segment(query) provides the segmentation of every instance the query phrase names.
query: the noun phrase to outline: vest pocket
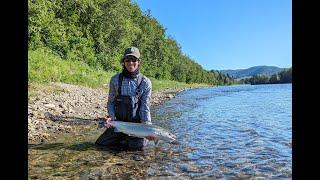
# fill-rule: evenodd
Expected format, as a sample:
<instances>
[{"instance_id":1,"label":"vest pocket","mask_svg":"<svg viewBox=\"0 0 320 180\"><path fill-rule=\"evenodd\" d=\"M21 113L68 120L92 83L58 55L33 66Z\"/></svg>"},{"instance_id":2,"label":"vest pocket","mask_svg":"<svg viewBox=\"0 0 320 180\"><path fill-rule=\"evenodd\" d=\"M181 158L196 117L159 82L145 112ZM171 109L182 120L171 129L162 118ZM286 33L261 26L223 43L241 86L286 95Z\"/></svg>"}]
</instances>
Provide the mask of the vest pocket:
<instances>
[{"instance_id":1,"label":"vest pocket","mask_svg":"<svg viewBox=\"0 0 320 180\"><path fill-rule=\"evenodd\" d=\"M130 121L132 116L132 110L130 96L118 96L116 99L115 104L115 108L116 118L122 121Z\"/></svg>"},{"instance_id":2,"label":"vest pocket","mask_svg":"<svg viewBox=\"0 0 320 180\"><path fill-rule=\"evenodd\" d=\"M134 96L125 96L121 95L123 96L117 96L115 99L115 108L116 118L122 121L133 122L139 121L140 120L139 113L139 99Z\"/></svg>"}]
</instances>

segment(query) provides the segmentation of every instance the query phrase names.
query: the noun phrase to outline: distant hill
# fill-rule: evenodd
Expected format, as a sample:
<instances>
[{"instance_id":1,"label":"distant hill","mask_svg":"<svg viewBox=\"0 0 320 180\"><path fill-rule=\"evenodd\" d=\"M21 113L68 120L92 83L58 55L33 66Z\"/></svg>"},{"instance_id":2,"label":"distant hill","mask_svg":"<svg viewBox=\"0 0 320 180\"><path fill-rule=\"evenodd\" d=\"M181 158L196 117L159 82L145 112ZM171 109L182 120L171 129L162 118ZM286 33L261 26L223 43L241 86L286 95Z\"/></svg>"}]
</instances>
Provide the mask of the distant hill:
<instances>
[{"instance_id":1,"label":"distant hill","mask_svg":"<svg viewBox=\"0 0 320 180\"><path fill-rule=\"evenodd\" d=\"M228 74L233 77L237 79L238 78L244 78L251 77L255 75L271 75L279 72L284 69L274 66L255 66L245 69L227 70L220 70L220 72L224 74Z\"/></svg>"}]
</instances>

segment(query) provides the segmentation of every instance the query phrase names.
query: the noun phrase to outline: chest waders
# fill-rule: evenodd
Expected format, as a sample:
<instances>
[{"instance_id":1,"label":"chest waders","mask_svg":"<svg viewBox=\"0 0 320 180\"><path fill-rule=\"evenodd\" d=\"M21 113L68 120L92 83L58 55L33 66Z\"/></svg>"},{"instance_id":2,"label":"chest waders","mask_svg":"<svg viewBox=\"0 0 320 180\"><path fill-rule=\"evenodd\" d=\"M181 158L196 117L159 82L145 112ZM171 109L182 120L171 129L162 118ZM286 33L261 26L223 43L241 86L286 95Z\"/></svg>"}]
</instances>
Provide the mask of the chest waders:
<instances>
[{"instance_id":1,"label":"chest waders","mask_svg":"<svg viewBox=\"0 0 320 180\"><path fill-rule=\"evenodd\" d=\"M118 93L115 98L115 113L116 119L120 121L131 122L139 123L141 122L139 114L140 107L141 101L141 94L140 85L142 81L143 76L141 73L138 77L138 85L134 96L121 95L121 89L123 78L123 74L121 73L119 74L118 89Z\"/></svg>"}]
</instances>

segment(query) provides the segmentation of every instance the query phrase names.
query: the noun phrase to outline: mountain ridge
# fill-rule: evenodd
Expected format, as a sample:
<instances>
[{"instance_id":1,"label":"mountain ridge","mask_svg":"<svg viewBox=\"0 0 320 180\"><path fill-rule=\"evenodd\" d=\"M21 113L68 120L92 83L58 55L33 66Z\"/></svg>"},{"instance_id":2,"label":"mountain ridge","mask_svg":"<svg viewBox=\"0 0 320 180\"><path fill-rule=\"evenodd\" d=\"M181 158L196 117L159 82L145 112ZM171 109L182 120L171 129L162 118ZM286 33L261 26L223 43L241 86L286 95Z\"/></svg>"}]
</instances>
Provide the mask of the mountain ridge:
<instances>
[{"instance_id":1,"label":"mountain ridge","mask_svg":"<svg viewBox=\"0 0 320 180\"><path fill-rule=\"evenodd\" d=\"M276 66L272 66L262 65L260 66L255 66L244 69L233 69L235 70L230 69L224 70L220 70L220 72L224 74L228 74L234 78L238 78L251 77L255 75L271 75L279 72L286 68L281 68Z\"/></svg>"}]
</instances>

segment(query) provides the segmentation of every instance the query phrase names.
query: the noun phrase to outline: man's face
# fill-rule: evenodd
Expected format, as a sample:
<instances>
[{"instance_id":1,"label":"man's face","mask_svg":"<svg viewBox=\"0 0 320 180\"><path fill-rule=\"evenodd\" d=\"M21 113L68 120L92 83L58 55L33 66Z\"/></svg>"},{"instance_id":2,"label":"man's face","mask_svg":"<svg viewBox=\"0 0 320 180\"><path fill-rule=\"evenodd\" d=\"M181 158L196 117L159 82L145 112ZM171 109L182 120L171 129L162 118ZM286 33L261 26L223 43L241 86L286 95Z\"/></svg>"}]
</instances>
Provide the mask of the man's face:
<instances>
[{"instance_id":1,"label":"man's face","mask_svg":"<svg viewBox=\"0 0 320 180\"><path fill-rule=\"evenodd\" d=\"M139 68L140 62L138 59L132 56L128 56L130 57L126 57L124 60L124 64L126 68L129 72L133 72L137 70Z\"/></svg>"}]
</instances>

